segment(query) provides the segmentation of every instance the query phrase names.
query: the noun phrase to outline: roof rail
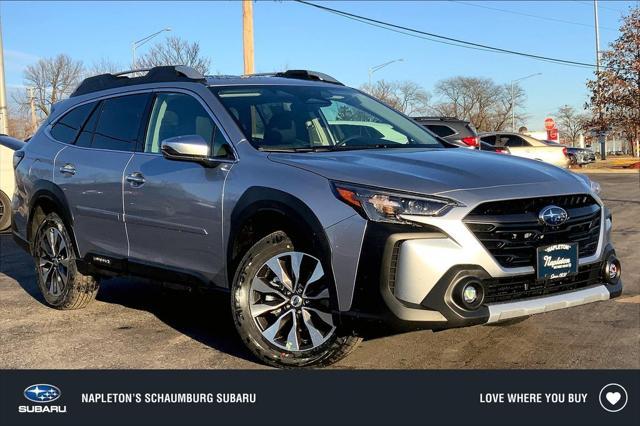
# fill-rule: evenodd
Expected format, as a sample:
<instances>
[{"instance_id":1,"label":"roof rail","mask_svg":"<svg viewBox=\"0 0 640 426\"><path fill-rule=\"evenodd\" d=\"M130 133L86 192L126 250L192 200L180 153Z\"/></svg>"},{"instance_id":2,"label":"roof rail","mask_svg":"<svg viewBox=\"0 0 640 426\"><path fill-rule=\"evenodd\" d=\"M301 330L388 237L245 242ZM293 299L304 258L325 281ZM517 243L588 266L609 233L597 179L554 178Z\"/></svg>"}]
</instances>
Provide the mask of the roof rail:
<instances>
[{"instance_id":1,"label":"roof rail","mask_svg":"<svg viewBox=\"0 0 640 426\"><path fill-rule=\"evenodd\" d=\"M438 120L442 121L447 120L451 120L468 121L466 120L460 119L456 117L450 116L415 116L417 117L412 117L413 119L418 121L423 120Z\"/></svg>"},{"instance_id":2,"label":"roof rail","mask_svg":"<svg viewBox=\"0 0 640 426\"><path fill-rule=\"evenodd\" d=\"M252 74L247 76L271 76L285 78L298 79L305 80L318 81L340 85L345 85L339 81L331 76L327 74L315 71L307 70L286 70L286 71L263 73Z\"/></svg>"},{"instance_id":3,"label":"roof rail","mask_svg":"<svg viewBox=\"0 0 640 426\"><path fill-rule=\"evenodd\" d=\"M172 65L170 66L161 66L145 69L130 70L112 74L103 74L94 76L84 79L70 96L73 97L103 90L134 85L161 82L195 82L206 83L205 77L196 70L190 67L182 65ZM136 76L137 73L146 72L144 76ZM134 75L131 77L126 77L130 74Z\"/></svg>"}]
</instances>

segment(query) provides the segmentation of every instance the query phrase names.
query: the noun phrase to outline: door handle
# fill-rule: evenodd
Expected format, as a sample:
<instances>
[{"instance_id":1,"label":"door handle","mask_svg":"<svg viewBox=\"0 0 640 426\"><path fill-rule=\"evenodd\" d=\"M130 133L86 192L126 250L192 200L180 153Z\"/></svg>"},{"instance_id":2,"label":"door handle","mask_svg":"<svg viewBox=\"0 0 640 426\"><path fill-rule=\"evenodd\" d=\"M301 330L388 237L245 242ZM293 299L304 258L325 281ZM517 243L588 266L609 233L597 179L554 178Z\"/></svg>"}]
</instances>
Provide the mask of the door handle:
<instances>
[{"instance_id":1,"label":"door handle","mask_svg":"<svg viewBox=\"0 0 640 426\"><path fill-rule=\"evenodd\" d=\"M135 172L128 175L127 175L125 179L132 185L130 186L140 186L144 184L145 183L145 179L143 175L139 172Z\"/></svg>"},{"instance_id":2,"label":"door handle","mask_svg":"<svg viewBox=\"0 0 640 426\"><path fill-rule=\"evenodd\" d=\"M76 173L76 169L73 164L68 163L59 168L60 173L68 175L75 175Z\"/></svg>"}]
</instances>

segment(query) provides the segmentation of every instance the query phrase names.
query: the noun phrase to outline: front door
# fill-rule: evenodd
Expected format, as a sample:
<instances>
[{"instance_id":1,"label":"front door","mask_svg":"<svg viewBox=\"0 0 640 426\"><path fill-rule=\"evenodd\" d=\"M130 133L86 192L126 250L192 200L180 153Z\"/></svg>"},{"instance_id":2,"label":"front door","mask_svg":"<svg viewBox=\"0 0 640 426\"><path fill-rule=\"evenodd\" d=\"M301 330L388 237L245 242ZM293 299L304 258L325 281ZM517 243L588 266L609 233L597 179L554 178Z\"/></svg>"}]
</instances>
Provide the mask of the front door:
<instances>
[{"instance_id":1,"label":"front door","mask_svg":"<svg viewBox=\"0 0 640 426\"><path fill-rule=\"evenodd\" d=\"M132 261L177 271L196 272L199 277L217 282L225 264L222 247L222 196L224 181L231 167L231 163L222 163L215 167L207 167L194 162L168 160L160 153L161 141L171 137L198 134L210 143L212 157L221 152L225 153L226 140L201 102L193 96L183 93L158 92L155 96L142 149L135 153L125 170L124 199L125 220L130 246L129 256Z\"/></svg>"}]
</instances>

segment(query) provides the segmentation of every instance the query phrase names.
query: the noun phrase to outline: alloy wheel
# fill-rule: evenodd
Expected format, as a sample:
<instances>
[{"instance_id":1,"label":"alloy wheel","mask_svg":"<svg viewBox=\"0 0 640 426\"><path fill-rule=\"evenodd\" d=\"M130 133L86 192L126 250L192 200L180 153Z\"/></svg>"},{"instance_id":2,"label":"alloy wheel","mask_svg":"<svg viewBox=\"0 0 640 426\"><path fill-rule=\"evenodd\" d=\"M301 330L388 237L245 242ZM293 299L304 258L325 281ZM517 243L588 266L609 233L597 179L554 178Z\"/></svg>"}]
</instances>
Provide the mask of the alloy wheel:
<instances>
[{"instance_id":1,"label":"alloy wheel","mask_svg":"<svg viewBox=\"0 0 640 426\"><path fill-rule=\"evenodd\" d=\"M57 297L61 295L68 284L70 255L69 249L61 232L54 225L47 228L40 233L36 249L36 260L41 280L45 288L51 296Z\"/></svg>"},{"instance_id":2,"label":"alloy wheel","mask_svg":"<svg viewBox=\"0 0 640 426\"><path fill-rule=\"evenodd\" d=\"M316 257L300 252L286 252L273 257L263 264L252 279L249 298L251 315L262 336L272 344L279 348L294 352L305 351L317 348L327 341L334 333L335 329L330 307L330 296L327 278L320 262Z\"/></svg>"}]
</instances>

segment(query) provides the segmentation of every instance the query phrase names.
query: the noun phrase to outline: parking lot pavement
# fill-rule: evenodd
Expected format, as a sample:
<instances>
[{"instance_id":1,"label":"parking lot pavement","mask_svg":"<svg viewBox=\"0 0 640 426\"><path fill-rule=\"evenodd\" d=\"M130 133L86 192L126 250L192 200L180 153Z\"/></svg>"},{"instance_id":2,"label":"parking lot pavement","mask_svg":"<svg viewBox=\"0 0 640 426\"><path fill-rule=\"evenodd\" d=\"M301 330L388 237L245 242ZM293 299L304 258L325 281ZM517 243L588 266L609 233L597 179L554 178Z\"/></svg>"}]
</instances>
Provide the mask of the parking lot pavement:
<instances>
[{"instance_id":1,"label":"parking lot pavement","mask_svg":"<svg viewBox=\"0 0 640 426\"><path fill-rule=\"evenodd\" d=\"M36 288L32 260L14 244L10 235L0 235L0 368L260 368L236 336L225 296L200 296L165 289L141 280L113 279L103 282L96 302L80 311L59 311L45 307ZM623 265L624 293L617 299L535 316L508 326L482 326L438 332L421 331L367 340L350 356L334 367L339 368L418 368L423 369L456 368L640 368L640 204L640 175L593 175L602 184L605 203L612 209L614 220L613 240Z\"/></svg>"}]
</instances>

